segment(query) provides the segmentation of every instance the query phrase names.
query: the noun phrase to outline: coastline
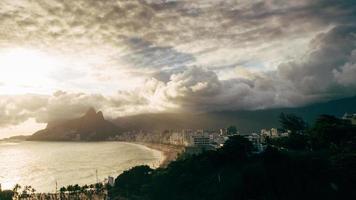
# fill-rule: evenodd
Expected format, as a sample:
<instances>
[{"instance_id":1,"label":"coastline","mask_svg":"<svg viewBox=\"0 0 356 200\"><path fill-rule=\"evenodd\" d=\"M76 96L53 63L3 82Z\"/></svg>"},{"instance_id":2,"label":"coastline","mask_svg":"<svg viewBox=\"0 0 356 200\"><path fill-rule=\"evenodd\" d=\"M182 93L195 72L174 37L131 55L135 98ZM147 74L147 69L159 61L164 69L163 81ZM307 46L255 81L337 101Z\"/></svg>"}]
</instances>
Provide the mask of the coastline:
<instances>
[{"instance_id":1,"label":"coastline","mask_svg":"<svg viewBox=\"0 0 356 200\"><path fill-rule=\"evenodd\" d=\"M135 142L135 144L137 144L145 146L148 148L162 152L163 158L159 166L160 168L164 168L168 166L169 163L177 159L177 156L184 151L185 146L181 146L166 144L155 143L139 142Z\"/></svg>"}]
</instances>

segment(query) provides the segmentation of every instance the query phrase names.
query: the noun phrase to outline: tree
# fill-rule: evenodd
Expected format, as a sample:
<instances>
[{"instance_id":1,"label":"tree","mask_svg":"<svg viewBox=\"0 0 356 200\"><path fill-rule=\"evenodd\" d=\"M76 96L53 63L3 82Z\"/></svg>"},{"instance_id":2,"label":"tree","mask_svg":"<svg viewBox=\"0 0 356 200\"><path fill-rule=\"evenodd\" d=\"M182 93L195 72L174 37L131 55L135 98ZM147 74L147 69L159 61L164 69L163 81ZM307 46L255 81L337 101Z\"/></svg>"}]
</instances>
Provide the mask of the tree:
<instances>
[{"instance_id":1,"label":"tree","mask_svg":"<svg viewBox=\"0 0 356 200\"><path fill-rule=\"evenodd\" d=\"M81 187L81 192L83 193L87 193L87 191L89 188L89 186L85 184L85 185Z\"/></svg>"},{"instance_id":2,"label":"tree","mask_svg":"<svg viewBox=\"0 0 356 200\"><path fill-rule=\"evenodd\" d=\"M303 150L307 149L308 145L308 139L307 135L303 134L306 130L307 126L306 122L301 118L292 114L287 114L281 113L279 117L279 121L282 128L282 129L290 131L290 133L288 137L271 138L268 140L268 144L293 150Z\"/></svg>"},{"instance_id":3,"label":"tree","mask_svg":"<svg viewBox=\"0 0 356 200\"><path fill-rule=\"evenodd\" d=\"M236 126L229 126L227 129L227 134L229 135L233 135L237 134L237 130Z\"/></svg>"},{"instance_id":4,"label":"tree","mask_svg":"<svg viewBox=\"0 0 356 200\"><path fill-rule=\"evenodd\" d=\"M72 194L74 191L74 186L72 185L68 185L67 188L67 192L68 190L69 194Z\"/></svg>"},{"instance_id":5,"label":"tree","mask_svg":"<svg viewBox=\"0 0 356 200\"><path fill-rule=\"evenodd\" d=\"M293 114L287 114L281 113L279 117L279 121L283 129L292 131L291 132L291 134L302 133L306 130L307 126L307 124L302 118L297 116Z\"/></svg>"},{"instance_id":6,"label":"tree","mask_svg":"<svg viewBox=\"0 0 356 200\"><path fill-rule=\"evenodd\" d=\"M12 200L14 195L14 192L10 190L3 190L5 191L0 191L0 199L3 200Z\"/></svg>"},{"instance_id":7,"label":"tree","mask_svg":"<svg viewBox=\"0 0 356 200\"><path fill-rule=\"evenodd\" d=\"M247 139L244 137L237 135L230 137L225 143L222 149L223 152L229 155L227 156L229 157L245 158L248 154L252 152L253 148L253 144Z\"/></svg>"},{"instance_id":8,"label":"tree","mask_svg":"<svg viewBox=\"0 0 356 200\"><path fill-rule=\"evenodd\" d=\"M73 190L77 193L81 191L81 187L77 184L75 184L73 189L75 189Z\"/></svg>"},{"instance_id":9,"label":"tree","mask_svg":"<svg viewBox=\"0 0 356 200\"><path fill-rule=\"evenodd\" d=\"M12 191L13 191L15 197L17 197L19 195L19 191L21 188L22 187L18 184L16 184L13 189Z\"/></svg>"},{"instance_id":10,"label":"tree","mask_svg":"<svg viewBox=\"0 0 356 200\"><path fill-rule=\"evenodd\" d=\"M21 198L29 198L32 194L33 189L32 188L31 186L25 186L23 192L22 190Z\"/></svg>"},{"instance_id":11,"label":"tree","mask_svg":"<svg viewBox=\"0 0 356 200\"><path fill-rule=\"evenodd\" d=\"M102 183L96 183L95 186L96 193L98 194L102 192L104 188Z\"/></svg>"},{"instance_id":12,"label":"tree","mask_svg":"<svg viewBox=\"0 0 356 200\"><path fill-rule=\"evenodd\" d=\"M125 194L127 198L128 197L132 195L137 195L141 194L143 189L142 186L143 186L150 182L151 178L151 174L153 170L148 166L137 166L127 171L125 171L115 179L115 184L113 192L116 193L120 193Z\"/></svg>"},{"instance_id":13,"label":"tree","mask_svg":"<svg viewBox=\"0 0 356 200\"><path fill-rule=\"evenodd\" d=\"M65 193L67 191L66 187L61 187L60 189L60 193Z\"/></svg>"},{"instance_id":14,"label":"tree","mask_svg":"<svg viewBox=\"0 0 356 200\"><path fill-rule=\"evenodd\" d=\"M312 142L312 146L314 149L333 148L333 149L352 150L356 145L356 127L354 126L348 121L337 118L333 116L325 115L321 115L316 121L314 125L309 132Z\"/></svg>"},{"instance_id":15,"label":"tree","mask_svg":"<svg viewBox=\"0 0 356 200\"><path fill-rule=\"evenodd\" d=\"M65 198L65 194L67 190L67 188L65 187L61 187L60 190L60 195L61 199L64 199Z\"/></svg>"}]
</instances>

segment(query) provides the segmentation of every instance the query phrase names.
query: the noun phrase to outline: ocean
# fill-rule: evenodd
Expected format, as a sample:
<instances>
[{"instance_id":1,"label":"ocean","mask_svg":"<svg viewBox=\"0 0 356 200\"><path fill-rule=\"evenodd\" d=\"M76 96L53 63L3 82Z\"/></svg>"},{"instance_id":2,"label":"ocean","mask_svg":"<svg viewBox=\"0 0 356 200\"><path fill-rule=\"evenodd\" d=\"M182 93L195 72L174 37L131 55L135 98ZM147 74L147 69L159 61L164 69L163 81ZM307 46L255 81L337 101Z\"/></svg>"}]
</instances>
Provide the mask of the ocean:
<instances>
[{"instance_id":1,"label":"ocean","mask_svg":"<svg viewBox=\"0 0 356 200\"><path fill-rule=\"evenodd\" d=\"M77 184L82 185L96 183L98 177L99 181L102 181L109 176L114 176L115 178L124 171L138 165L148 165L153 168L158 167L163 158L161 152L153 150L141 145L121 142L32 142L28 141L14 142L6 142L4 141L0 143L0 183L3 189L12 189L15 184L20 184L21 186L30 185L35 188L37 192L55 192L57 182L57 188L71 184Z\"/></svg>"}]
</instances>

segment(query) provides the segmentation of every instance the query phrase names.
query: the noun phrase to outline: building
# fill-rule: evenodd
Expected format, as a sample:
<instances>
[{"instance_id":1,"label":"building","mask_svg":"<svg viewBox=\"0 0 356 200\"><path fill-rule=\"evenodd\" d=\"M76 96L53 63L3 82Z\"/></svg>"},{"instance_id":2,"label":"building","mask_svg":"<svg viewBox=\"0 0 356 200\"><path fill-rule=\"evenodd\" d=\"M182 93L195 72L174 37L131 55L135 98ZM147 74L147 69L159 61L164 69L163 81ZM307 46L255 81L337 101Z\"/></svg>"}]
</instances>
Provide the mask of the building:
<instances>
[{"instance_id":1,"label":"building","mask_svg":"<svg viewBox=\"0 0 356 200\"><path fill-rule=\"evenodd\" d=\"M345 113L343 117L342 118L342 119L347 120L351 122L351 124L356 125L356 114L351 114Z\"/></svg>"},{"instance_id":2,"label":"building","mask_svg":"<svg viewBox=\"0 0 356 200\"><path fill-rule=\"evenodd\" d=\"M257 143L261 143L261 139L260 135L256 133L251 133L253 134L249 135L246 136L248 140L254 144Z\"/></svg>"},{"instance_id":3,"label":"building","mask_svg":"<svg viewBox=\"0 0 356 200\"><path fill-rule=\"evenodd\" d=\"M114 177L110 176L108 178L108 185L112 186L113 187L115 183L114 181Z\"/></svg>"},{"instance_id":4,"label":"building","mask_svg":"<svg viewBox=\"0 0 356 200\"><path fill-rule=\"evenodd\" d=\"M265 144L264 146L263 143L261 135L256 133L253 133L250 135L245 136L253 145L255 149L255 152L260 153L258 152L262 152L265 148Z\"/></svg>"},{"instance_id":5,"label":"building","mask_svg":"<svg viewBox=\"0 0 356 200\"><path fill-rule=\"evenodd\" d=\"M271 133L271 137L278 137L279 136L278 131L276 128L272 128L270 132Z\"/></svg>"},{"instance_id":6,"label":"building","mask_svg":"<svg viewBox=\"0 0 356 200\"><path fill-rule=\"evenodd\" d=\"M206 146L211 144L211 141L209 135L201 134L196 134L198 135L193 135L192 138L192 142L194 146Z\"/></svg>"},{"instance_id":7,"label":"building","mask_svg":"<svg viewBox=\"0 0 356 200\"><path fill-rule=\"evenodd\" d=\"M169 140L169 144L177 145L181 145L185 146L185 142L186 142L185 138L185 134L184 133L174 132L170 135Z\"/></svg>"},{"instance_id":8,"label":"building","mask_svg":"<svg viewBox=\"0 0 356 200\"><path fill-rule=\"evenodd\" d=\"M225 128L219 130L221 136L227 136L227 129Z\"/></svg>"},{"instance_id":9,"label":"building","mask_svg":"<svg viewBox=\"0 0 356 200\"><path fill-rule=\"evenodd\" d=\"M279 136L282 137L288 137L290 133L290 131L288 131L286 132L280 133Z\"/></svg>"},{"instance_id":10,"label":"building","mask_svg":"<svg viewBox=\"0 0 356 200\"><path fill-rule=\"evenodd\" d=\"M269 130L263 129L262 129L260 133L261 141L263 143L264 143L268 140L266 139L271 137L271 134Z\"/></svg>"}]
</instances>

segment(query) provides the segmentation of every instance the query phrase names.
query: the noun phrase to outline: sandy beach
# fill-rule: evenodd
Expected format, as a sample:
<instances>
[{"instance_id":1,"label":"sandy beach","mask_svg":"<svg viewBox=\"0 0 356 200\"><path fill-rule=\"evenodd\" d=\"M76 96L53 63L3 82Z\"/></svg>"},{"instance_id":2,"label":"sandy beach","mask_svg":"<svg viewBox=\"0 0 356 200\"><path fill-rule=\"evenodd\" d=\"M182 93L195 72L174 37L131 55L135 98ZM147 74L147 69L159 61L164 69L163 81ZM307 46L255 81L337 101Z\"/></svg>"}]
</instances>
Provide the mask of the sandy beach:
<instances>
[{"instance_id":1,"label":"sandy beach","mask_svg":"<svg viewBox=\"0 0 356 200\"><path fill-rule=\"evenodd\" d=\"M167 166L170 162L175 160L180 153L183 152L185 147L183 146L179 146L166 144L152 143L136 143L142 145L143 145L149 148L162 152L163 156L164 156L163 160L160 165L160 167L167 167Z\"/></svg>"}]
</instances>

